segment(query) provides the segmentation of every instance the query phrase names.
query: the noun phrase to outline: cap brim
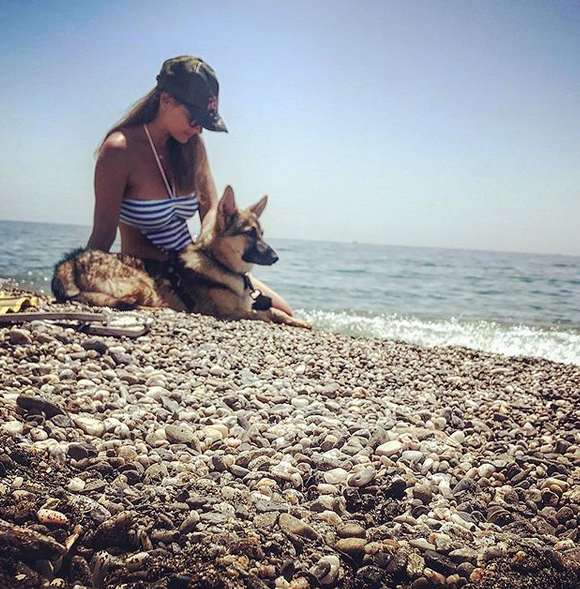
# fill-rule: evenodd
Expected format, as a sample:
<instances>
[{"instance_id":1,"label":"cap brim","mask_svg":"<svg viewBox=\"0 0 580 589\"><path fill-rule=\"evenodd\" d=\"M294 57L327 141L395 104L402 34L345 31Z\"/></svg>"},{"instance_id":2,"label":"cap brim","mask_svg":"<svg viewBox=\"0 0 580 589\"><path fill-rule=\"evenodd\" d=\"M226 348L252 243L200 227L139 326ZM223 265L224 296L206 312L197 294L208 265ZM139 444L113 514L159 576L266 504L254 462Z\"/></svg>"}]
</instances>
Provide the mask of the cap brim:
<instances>
[{"instance_id":1,"label":"cap brim","mask_svg":"<svg viewBox=\"0 0 580 589\"><path fill-rule=\"evenodd\" d=\"M220 132L228 132L226 125L220 115L215 111L210 111L189 104L185 104L192 117L204 128L211 131Z\"/></svg>"}]
</instances>

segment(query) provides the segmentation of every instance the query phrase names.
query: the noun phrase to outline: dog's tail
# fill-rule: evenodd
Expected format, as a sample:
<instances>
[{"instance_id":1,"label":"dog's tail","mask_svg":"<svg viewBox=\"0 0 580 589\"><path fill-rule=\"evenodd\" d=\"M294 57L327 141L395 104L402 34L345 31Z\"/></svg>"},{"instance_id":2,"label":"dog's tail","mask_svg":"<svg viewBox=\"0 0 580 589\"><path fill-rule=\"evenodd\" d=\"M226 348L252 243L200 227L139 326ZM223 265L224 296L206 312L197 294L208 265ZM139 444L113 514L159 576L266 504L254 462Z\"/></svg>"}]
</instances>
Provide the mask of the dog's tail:
<instances>
[{"instance_id":1,"label":"dog's tail","mask_svg":"<svg viewBox=\"0 0 580 589\"><path fill-rule=\"evenodd\" d=\"M77 296L81 293L76 284L75 275L76 275L75 268L76 266L75 261L76 257L85 251L85 248L78 248L64 255L62 259L55 265L51 285L52 290L57 302L64 302Z\"/></svg>"}]
</instances>

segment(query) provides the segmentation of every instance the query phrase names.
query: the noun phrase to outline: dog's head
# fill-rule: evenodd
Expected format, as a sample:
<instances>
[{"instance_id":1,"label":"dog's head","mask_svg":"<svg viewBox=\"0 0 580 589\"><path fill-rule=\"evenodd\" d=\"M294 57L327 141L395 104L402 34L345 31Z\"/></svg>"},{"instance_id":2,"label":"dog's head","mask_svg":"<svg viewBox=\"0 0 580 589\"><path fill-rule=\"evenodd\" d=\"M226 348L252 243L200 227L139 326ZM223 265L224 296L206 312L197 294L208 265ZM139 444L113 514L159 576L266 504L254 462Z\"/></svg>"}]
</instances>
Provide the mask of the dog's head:
<instances>
[{"instance_id":1,"label":"dog's head","mask_svg":"<svg viewBox=\"0 0 580 589\"><path fill-rule=\"evenodd\" d=\"M227 186L217 208L214 233L214 241L212 248L220 261L233 270L242 273L248 271L251 264L266 265L271 265L278 260L277 254L262 238L263 233L259 219L267 203L267 196L262 197L258 202L246 209L239 210L236 205L233 189Z\"/></svg>"}]
</instances>

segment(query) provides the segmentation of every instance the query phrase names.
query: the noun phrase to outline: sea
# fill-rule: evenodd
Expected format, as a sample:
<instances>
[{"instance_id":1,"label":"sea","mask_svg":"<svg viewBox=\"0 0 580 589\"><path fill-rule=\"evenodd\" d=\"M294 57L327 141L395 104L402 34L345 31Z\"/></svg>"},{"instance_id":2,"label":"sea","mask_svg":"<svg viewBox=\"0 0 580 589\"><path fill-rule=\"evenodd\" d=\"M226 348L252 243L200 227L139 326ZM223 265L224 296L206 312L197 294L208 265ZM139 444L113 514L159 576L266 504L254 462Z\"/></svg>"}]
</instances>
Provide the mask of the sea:
<instances>
[{"instance_id":1,"label":"sea","mask_svg":"<svg viewBox=\"0 0 580 589\"><path fill-rule=\"evenodd\" d=\"M270 243L278 253L280 260L272 267L255 267L254 274L289 301L296 315L311 322L315 328L354 336L399 340L430 347L460 346L511 356L539 357L563 363L580 365L580 256L551 255L328 242L271 238ZM49 295L53 266L66 251L85 245L91 229L87 226L0 221L0 289L13 285Z\"/></svg>"}]
</instances>

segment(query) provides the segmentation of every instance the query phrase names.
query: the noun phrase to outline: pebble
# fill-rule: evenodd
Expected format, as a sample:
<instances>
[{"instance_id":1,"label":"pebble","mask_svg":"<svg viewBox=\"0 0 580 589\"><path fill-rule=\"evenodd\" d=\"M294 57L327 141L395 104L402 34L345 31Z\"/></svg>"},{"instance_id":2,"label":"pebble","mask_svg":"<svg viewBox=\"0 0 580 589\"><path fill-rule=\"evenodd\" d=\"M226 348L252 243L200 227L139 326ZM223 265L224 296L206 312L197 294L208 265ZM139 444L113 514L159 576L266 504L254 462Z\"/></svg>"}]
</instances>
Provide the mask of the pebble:
<instances>
[{"instance_id":1,"label":"pebble","mask_svg":"<svg viewBox=\"0 0 580 589\"><path fill-rule=\"evenodd\" d=\"M335 545L336 549L340 551L340 552L344 552L352 556L357 556L363 554L366 543L366 540L362 538L349 537L347 538L342 538L337 541Z\"/></svg>"},{"instance_id":2,"label":"pebble","mask_svg":"<svg viewBox=\"0 0 580 589\"><path fill-rule=\"evenodd\" d=\"M58 511L53 510L49 509L40 509L37 513L37 518L39 522L49 526L67 526L69 522L68 517L64 514Z\"/></svg>"},{"instance_id":3,"label":"pebble","mask_svg":"<svg viewBox=\"0 0 580 589\"><path fill-rule=\"evenodd\" d=\"M179 425L172 424L165 427L165 432L166 438L170 443L181 444L188 444L193 442L196 438L194 432L187 427Z\"/></svg>"},{"instance_id":4,"label":"pebble","mask_svg":"<svg viewBox=\"0 0 580 589\"><path fill-rule=\"evenodd\" d=\"M197 511L191 511L190 513L182 523L179 528L179 533L187 533L195 529L201 518Z\"/></svg>"},{"instance_id":5,"label":"pebble","mask_svg":"<svg viewBox=\"0 0 580 589\"><path fill-rule=\"evenodd\" d=\"M409 540L409 544L413 547L418 549L422 551L431 550L435 550L436 546L428 541L424 538L414 538Z\"/></svg>"},{"instance_id":6,"label":"pebble","mask_svg":"<svg viewBox=\"0 0 580 589\"><path fill-rule=\"evenodd\" d=\"M314 540L318 538L318 533L310 526L301 520L289 514L284 513L279 516L279 525L282 530L296 535Z\"/></svg>"},{"instance_id":7,"label":"pebble","mask_svg":"<svg viewBox=\"0 0 580 589\"><path fill-rule=\"evenodd\" d=\"M150 559L149 552L143 551L135 554L129 557L125 562L126 567L130 571L135 571L143 569L147 564Z\"/></svg>"},{"instance_id":8,"label":"pebble","mask_svg":"<svg viewBox=\"0 0 580 589\"><path fill-rule=\"evenodd\" d=\"M340 538L366 538L366 531L364 527L359 524L355 522L349 522L344 524L337 528L337 533Z\"/></svg>"},{"instance_id":9,"label":"pebble","mask_svg":"<svg viewBox=\"0 0 580 589\"><path fill-rule=\"evenodd\" d=\"M101 437L105 432L105 427L102 421L92 417L88 416L80 416L75 418L75 425L88 435L96 437Z\"/></svg>"},{"instance_id":10,"label":"pebble","mask_svg":"<svg viewBox=\"0 0 580 589\"><path fill-rule=\"evenodd\" d=\"M324 480L329 484L334 485L338 485L345 484L349 475L348 471L342 468L334 468L324 473Z\"/></svg>"},{"instance_id":11,"label":"pebble","mask_svg":"<svg viewBox=\"0 0 580 589\"><path fill-rule=\"evenodd\" d=\"M540 489L544 489L549 488L553 489L554 487L558 489L562 492L567 491L569 487L569 483L563 480L551 477L549 477L542 482Z\"/></svg>"},{"instance_id":12,"label":"pebble","mask_svg":"<svg viewBox=\"0 0 580 589\"><path fill-rule=\"evenodd\" d=\"M418 462L424 458L422 451L412 450L404 450L401 455L401 460L407 462L414 463Z\"/></svg>"},{"instance_id":13,"label":"pebble","mask_svg":"<svg viewBox=\"0 0 580 589\"><path fill-rule=\"evenodd\" d=\"M22 422L15 420L4 422L1 426L2 430L13 436L21 435L24 430L24 426Z\"/></svg>"},{"instance_id":14,"label":"pebble","mask_svg":"<svg viewBox=\"0 0 580 589\"><path fill-rule=\"evenodd\" d=\"M433 493L429 484L426 481L426 483L415 485L412 490L413 496L420 501L425 504L429 504L433 497Z\"/></svg>"},{"instance_id":15,"label":"pebble","mask_svg":"<svg viewBox=\"0 0 580 589\"><path fill-rule=\"evenodd\" d=\"M398 440L394 440L392 441L386 442L380 445L376 448L375 453L379 456L385 456L390 457L399 454L404 445Z\"/></svg>"},{"instance_id":16,"label":"pebble","mask_svg":"<svg viewBox=\"0 0 580 589\"><path fill-rule=\"evenodd\" d=\"M77 492L81 491L85 488L86 484L86 483L83 479L76 477L75 477L70 480L66 486L67 489L72 492Z\"/></svg>"},{"instance_id":17,"label":"pebble","mask_svg":"<svg viewBox=\"0 0 580 589\"><path fill-rule=\"evenodd\" d=\"M377 472L375 468L371 467L366 467L358 472L353 474L349 476L347 480L347 484L352 487L363 487L371 483L375 479Z\"/></svg>"},{"instance_id":18,"label":"pebble","mask_svg":"<svg viewBox=\"0 0 580 589\"><path fill-rule=\"evenodd\" d=\"M31 332L27 330L23 329L16 328L12 328L9 333L9 338L10 344L15 345L28 345L32 344Z\"/></svg>"},{"instance_id":19,"label":"pebble","mask_svg":"<svg viewBox=\"0 0 580 589\"><path fill-rule=\"evenodd\" d=\"M322 578L320 580L321 584L331 586L336 582L340 573L340 560L337 556L333 555L327 555L320 558L320 563L328 563L330 567L327 574Z\"/></svg>"}]
</instances>

